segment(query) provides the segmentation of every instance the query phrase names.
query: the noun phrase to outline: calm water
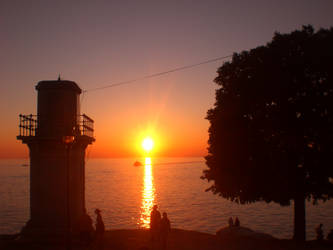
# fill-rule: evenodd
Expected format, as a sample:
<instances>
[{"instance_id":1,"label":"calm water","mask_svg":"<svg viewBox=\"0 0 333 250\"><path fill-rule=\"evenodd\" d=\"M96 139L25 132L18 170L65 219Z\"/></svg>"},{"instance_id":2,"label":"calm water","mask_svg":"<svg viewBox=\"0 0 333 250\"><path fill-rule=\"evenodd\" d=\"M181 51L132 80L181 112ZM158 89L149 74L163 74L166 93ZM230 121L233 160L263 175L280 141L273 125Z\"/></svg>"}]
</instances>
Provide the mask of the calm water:
<instances>
[{"instance_id":1,"label":"calm water","mask_svg":"<svg viewBox=\"0 0 333 250\"><path fill-rule=\"evenodd\" d=\"M292 233L293 213L292 207L282 207L276 204L259 203L248 205L238 205L210 193L203 192L209 185L199 178L205 166L202 158L162 158L160 159L146 159L146 165L139 167L132 166L135 159L89 159L86 164L86 204L88 212L92 216L95 208L101 209L107 228L133 228L146 227L149 222L149 215L152 205L158 203L161 212L167 212L174 227L212 233L227 224L227 219L231 216L239 216L241 224L256 230L266 232L278 237L291 237ZM14 233L19 231L29 217L29 167L22 166L27 160L0 160L0 234ZM309 239L314 237L314 228L319 222L324 223L325 235L329 229L333 229L333 200L316 206L307 203L307 231ZM145 163L145 158L140 160Z\"/></svg>"}]
</instances>

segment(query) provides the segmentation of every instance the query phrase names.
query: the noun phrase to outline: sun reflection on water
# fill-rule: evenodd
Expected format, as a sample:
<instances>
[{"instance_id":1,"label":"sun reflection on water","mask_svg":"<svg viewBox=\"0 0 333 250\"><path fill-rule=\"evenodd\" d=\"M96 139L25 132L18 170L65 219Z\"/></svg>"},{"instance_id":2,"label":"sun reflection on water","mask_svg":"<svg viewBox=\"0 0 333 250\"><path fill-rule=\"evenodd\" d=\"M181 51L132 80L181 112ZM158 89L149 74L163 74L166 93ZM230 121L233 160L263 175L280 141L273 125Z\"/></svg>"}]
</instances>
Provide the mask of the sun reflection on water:
<instances>
[{"instance_id":1,"label":"sun reflection on water","mask_svg":"<svg viewBox=\"0 0 333 250\"><path fill-rule=\"evenodd\" d=\"M140 219L139 223L140 227L147 228L149 228L150 218L150 213L154 204L155 195L154 178L153 180L151 159L150 157L146 157L145 159L143 184L142 195L141 212Z\"/></svg>"}]
</instances>

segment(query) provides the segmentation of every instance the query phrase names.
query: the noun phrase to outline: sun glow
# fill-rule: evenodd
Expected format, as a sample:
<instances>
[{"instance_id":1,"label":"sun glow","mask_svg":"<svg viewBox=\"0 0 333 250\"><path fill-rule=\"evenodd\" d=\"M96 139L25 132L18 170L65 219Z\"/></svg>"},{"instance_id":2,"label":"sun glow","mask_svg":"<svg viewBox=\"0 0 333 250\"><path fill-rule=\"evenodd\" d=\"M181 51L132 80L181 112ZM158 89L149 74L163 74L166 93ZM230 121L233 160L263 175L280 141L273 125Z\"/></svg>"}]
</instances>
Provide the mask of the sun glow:
<instances>
[{"instance_id":1,"label":"sun glow","mask_svg":"<svg viewBox=\"0 0 333 250\"><path fill-rule=\"evenodd\" d=\"M154 146L154 142L150 137L146 137L142 142L142 148L143 148L145 152L149 153L153 148Z\"/></svg>"},{"instance_id":2,"label":"sun glow","mask_svg":"<svg viewBox=\"0 0 333 250\"><path fill-rule=\"evenodd\" d=\"M157 132L155 128L152 128L152 126L148 126L148 127L144 129L142 128L137 128L135 131L133 130L132 138L133 137L132 143L133 147L133 152L135 156L144 157L154 157L159 156L160 152L164 150L165 140L163 136L161 135L160 131Z\"/></svg>"}]
</instances>

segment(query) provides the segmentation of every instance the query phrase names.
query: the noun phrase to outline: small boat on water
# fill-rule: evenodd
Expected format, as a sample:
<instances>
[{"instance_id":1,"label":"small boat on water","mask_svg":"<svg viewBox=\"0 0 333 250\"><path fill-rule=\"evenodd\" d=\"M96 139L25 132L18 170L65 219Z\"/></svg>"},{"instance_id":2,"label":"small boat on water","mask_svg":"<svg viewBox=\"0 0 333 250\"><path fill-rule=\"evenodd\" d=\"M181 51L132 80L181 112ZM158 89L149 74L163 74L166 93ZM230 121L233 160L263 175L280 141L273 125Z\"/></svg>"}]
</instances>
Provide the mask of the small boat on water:
<instances>
[{"instance_id":1,"label":"small boat on water","mask_svg":"<svg viewBox=\"0 0 333 250\"><path fill-rule=\"evenodd\" d=\"M135 161L133 165L133 166L137 167L142 166L144 165L139 161Z\"/></svg>"}]
</instances>

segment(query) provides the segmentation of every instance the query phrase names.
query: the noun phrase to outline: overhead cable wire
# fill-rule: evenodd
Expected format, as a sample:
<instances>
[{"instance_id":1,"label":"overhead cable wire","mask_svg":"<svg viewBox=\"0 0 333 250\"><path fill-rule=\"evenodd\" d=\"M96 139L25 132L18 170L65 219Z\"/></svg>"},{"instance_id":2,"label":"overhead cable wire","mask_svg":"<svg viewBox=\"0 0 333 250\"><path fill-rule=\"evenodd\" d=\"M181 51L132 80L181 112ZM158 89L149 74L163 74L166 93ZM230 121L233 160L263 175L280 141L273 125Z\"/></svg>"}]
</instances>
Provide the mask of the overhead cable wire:
<instances>
[{"instance_id":1,"label":"overhead cable wire","mask_svg":"<svg viewBox=\"0 0 333 250\"><path fill-rule=\"evenodd\" d=\"M164 75L188 69L202 65L218 61L232 57L232 55L226 55L228 56L224 56L215 58L201 62L176 68L169 70L152 74L143 76L138 78L125 81L123 81L102 86L85 90L82 92L90 92L109 88L121 86L122 85L131 84L138 81L150 78L158 77Z\"/></svg>"}]
</instances>

